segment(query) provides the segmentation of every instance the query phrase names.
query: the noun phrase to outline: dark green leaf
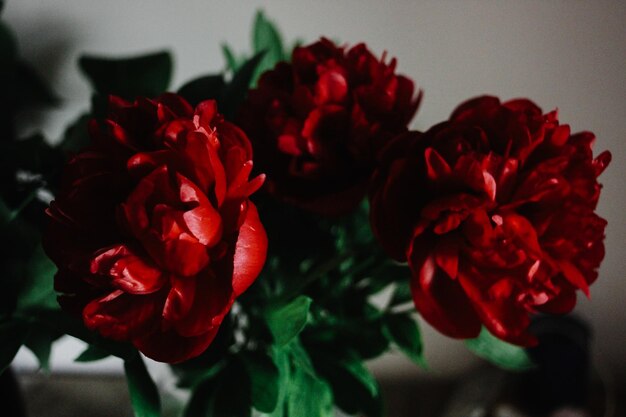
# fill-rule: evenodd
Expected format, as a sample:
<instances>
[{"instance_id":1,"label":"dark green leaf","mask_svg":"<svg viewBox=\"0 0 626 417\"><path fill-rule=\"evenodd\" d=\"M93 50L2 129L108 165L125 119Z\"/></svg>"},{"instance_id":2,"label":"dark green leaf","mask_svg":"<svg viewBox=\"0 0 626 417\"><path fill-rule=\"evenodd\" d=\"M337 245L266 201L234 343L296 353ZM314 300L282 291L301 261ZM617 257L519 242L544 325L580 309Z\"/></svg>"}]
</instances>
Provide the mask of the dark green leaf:
<instances>
[{"instance_id":1,"label":"dark green leaf","mask_svg":"<svg viewBox=\"0 0 626 417\"><path fill-rule=\"evenodd\" d=\"M398 283L408 282L410 277L410 272L406 265L398 264L389 260L385 254L379 253L380 258L376 261L376 266L372 270L370 274L370 279L368 284L370 293L375 294L393 282Z\"/></svg>"},{"instance_id":2,"label":"dark green leaf","mask_svg":"<svg viewBox=\"0 0 626 417\"><path fill-rule=\"evenodd\" d=\"M13 208L19 206L23 209L33 200L38 189L56 181L56 177L59 172L64 160L62 152L48 144L41 135L34 135L25 139L0 143L0 176L3 182L2 195L9 206Z\"/></svg>"},{"instance_id":3,"label":"dark green leaf","mask_svg":"<svg viewBox=\"0 0 626 417\"><path fill-rule=\"evenodd\" d=\"M188 101L194 107L202 101L209 99L220 99L221 97L222 91L225 85L224 80L221 74L211 75L198 78L187 83L178 90L178 93Z\"/></svg>"},{"instance_id":4,"label":"dark green leaf","mask_svg":"<svg viewBox=\"0 0 626 417\"><path fill-rule=\"evenodd\" d=\"M19 105L24 106L32 104L39 105L55 105L59 103L59 99L43 80L39 74L26 62L19 62L16 73L17 77L16 82L16 87L20 93L18 96Z\"/></svg>"},{"instance_id":5,"label":"dark green leaf","mask_svg":"<svg viewBox=\"0 0 626 417\"><path fill-rule=\"evenodd\" d=\"M327 383L320 379L295 366L289 383L288 390L287 417L331 417L334 415L333 410L333 399L331 391Z\"/></svg>"},{"instance_id":6,"label":"dark green leaf","mask_svg":"<svg viewBox=\"0 0 626 417\"><path fill-rule=\"evenodd\" d=\"M64 311L59 309L50 310L46 309L42 310L34 310L28 312L28 318L43 326L45 326L52 331L63 333L77 338L85 342L90 345L96 345L114 355L126 361L132 361L137 353L134 347L129 342L120 342L105 338L94 332L86 328L83 322L80 318L70 315Z\"/></svg>"},{"instance_id":7,"label":"dark green leaf","mask_svg":"<svg viewBox=\"0 0 626 417\"><path fill-rule=\"evenodd\" d=\"M363 362L356 357L350 357L342 359L341 365L350 373L352 377L362 385L372 397L378 395L378 385L372 374L367 369L364 365Z\"/></svg>"},{"instance_id":8,"label":"dark green leaf","mask_svg":"<svg viewBox=\"0 0 626 417\"><path fill-rule=\"evenodd\" d=\"M513 371L522 371L532 369L534 365L524 348L510 344L499 339L493 335L484 327L483 327L478 337L474 339L469 339L465 341L467 348L477 355L502 368Z\"/></svg>"},{"instance_id":9,"label":"dark green leaf","mask_svg":"<svg viewBox=\"0 0 626 417\"><path fill-rule=\"evenodd\" d=\"M190 399L184 413L184 417L249 417L251 414L251 396L249 379L246 370L241 362L237 360L231 360L225 368L212 378L203 381L194 388Z\"/></svg>"},{"instance_id":10,"label":"dark green leaf","mask_svg":"<svg viewBox=\"0 0 626 417\"><path fill-rule=\"evenodd\" d=\"M265 313L266 322L274 338L277 345L285 345L298 335L307 323L309 310L312 301L309 297L303 296L299 296L287 304L272 307L267 309Z\"/></svg>"},{"instance_id":11,"label":"dark green leaf","mask_svg":"<svg viewBox=\"0 0 626 417\"><path fill-rule=\"evenodd\" d=\"M44 252L42 246L38 245L26 265L25 273L21 281L21 286L19 296L16 307L18 311L26 311L34 309L57 309L58 305L54 288L54 277L57 268Z\"/></svg>"},{"instance_id":12,"label":"dark green leaf","mask_svg":"<svg viewBox=\"0 0 626 417\"><path fill-rule=\"evenodd\" d=\"M32 325L30 333L23 344L37 357L40 368L45 371L49 371L49 362L52 344L61 334L53 331L45 327L36 325Z\"/></svg>"},{"instance_id":13,"label":"dark green leaf","mask_svg":"<svg viewBox=\"0 0 626 417\"><path fill-rule=\"evenodd\" d=\"M12 66L16 59L18 53L17 49L17 45L14 34L4 22L0 22L0 56L2 64L0 67L0 74L6 75L6 72L13 70Z\"/></svg>"},{"instance_id":14,"label":"dark green leaf","mask_svg":"<svg viewBox=\"0 0 626 417\"><path fill-rule=\"evenodd\" d=\"M24 323L17 321L5 321L0 323L0 373L1 375L10 364L20 348L28 336L28 328Z\"/></svg>"},{"instance_id":15,"label":"dark green leaf","mask_svg":"<svg viewBox=\"0 0 626 417\"><path fill-rule=\"evenodd\" d=\"M99 346L95 345L89 345L79 356L74 359L75 362L88 362L97 361L109 357L110 353L105 349Z\"/></svg>"},{"instance_id":16,"label":"dark green leaf","mask_svg":"<svg viewBox=\"0 0 626 417\"><path fill-rule=\"evenodd\" d=\"M232 361L224 371L219 375L218 386L215 393L215 398L213 412L213 417L251 417L251 394L249 381L247 379L246 371L243 366L239 361Z\"/></svg>"},{"instance_id":17,"label":"dark green leaf","mask_svg":"<svg viewBox=\"0 0 626 417\"><path fill-rule=\"evenodd\" d=\"M217 334L208 348L201 354L191 359L170 366L177 377L177 386L187 388L192 387L205 380L213 377L224 368L225 360L228 356L228 351L234 342L233 337L233 321L231 315L227 315L220 326Z\"/></svg>"},{"instance_id":18,"label":"dark green leaf","mask_svg":"<svg viewBox=\"0 0 626 417\"><path fill-rule=\"evenodd\" d=\"M136 417L159 417L161 407L159 394L155 384L147 370L143 361L137 353L134 358L124 361L124 365L130 396L132 406Z\"/></svg>"},{"instance_id":19,"label":"dark green leaf","mask_svg":"<svg viewBox=\"0 0 626 417\"><path fill-rule=\"evenodd\" d=\"M18 295L22 287L24 278L27 274L28 262L38 243L39 235L39 231L31 224L24 219L23 216L18 216L19 208L15 209L10 209L4 204L4 208L0 209L4 212L4 224L0 226L3 242L11 242L3 246L3 249L0 253L0 284L3 288L0 292L0 316L14 313L17 303L19 299Z\"/></svg>"},{"instance_id":20,"label":"dark green leaf","mask_svg":"<svg viewBox=\"0 0 626 417\"><path fill-rule=\"evenodd\" d=\"M195 387L192 392L183 414L184 417L209 417L213 416L212 412L215 401L216 379L210 379L204 381Z\"/></svg>"},{"instance_id":21,"label":"dark green leaf","mask_svg":"<svg viewBox=\"0 0 626 417\"><path fill-rule=\"evenodd\" d=\"M95 91L103 95L114 94L129 99L133 99L137 96L156 96L166 91L170 81L173 66L171 57L168 52L158 52L137 57L118 59L107 58L92 56L82 56L79 60L79 67L91 83Z\"/></svg>"},{"instance_id":22,"label":"dark green leaf","mask_svg":"<svg viewBox=\"0 0 626 417\"><path fill-rule=\"evenodd\" d=\"M264 56L264 52L260 52L244 63L238 71L234 75L231 81L224 87L222 95L222 99L220 100L222 112L227 119L233 119L239 107L245 99L252 82L257 67Z\"/></svg>"},{"instance_id":23,"label":"dark green leaf","mask_svg":"<svg viewBox=\"0 0 626 417\"><path fill-rule=\"evenodd\" d=\"M279 382L279 371L272 358L267 353L260 351L247 351L240 354L243 363L247 370L251 385L251 392L252 406L257 410L264 413L271 413L276 407L278 398Z\"/></svg>"},{"instance_id":24,"label":"dark green leaf","mask_svg":"<svg viewBox=\"0 0 626 417\"><path fill-rule=\"evenodd\" d=\"M6 204L2 198L0 198L0 227L3 227L9 223L13 220L15 215L13 211Z\"/></svg>"},{"instance_id":25,"label":"dark green leaf","mask_svg":"<svg viewBox=\"0 0 626 417\"><path fill-rule=\"evenodd\" d=\"M420 331L417 322L412 319L409 315L403 314L392 314L384 317L384 331L388 338L411 360L421 366L425 366L423 355L423 346Z\"/></svg>"},{"instance_id":26,"label":"dark green leaf","mask_svg":"<svg viewBox=\"0 0 626 417\"><path fill-rule=\"evenodd\" d=\"M332 352L316 353L313 357L314 364L320 375L330 383L336 404L344 411L349 414L355 414L361 412L372 417L378 417L382 415L382 403L377 383L374 378L356 355L349 355L340 357Z\"/></svg>"},{"instance_id":27,"label":"dark green leaf","mask_svg":"<svg viewBox=\"0 0 626 417\"><path fill-rule=\"evenodd\" d=\"M90 142L90 138L88 132L88 123L91 118L90 114L83 114L69 126L67 128L64 133L63 139L59 146L66 151L76 152L86 147Z\"/></svg>"},{"instance_id":28,"label":"dark green leaf","mask_svg":"<svg viewBox=\"0 0 626 417\"><path fill-rule=\"evenodd\" d=\"M350 349L357 351L362 358L376 358L389 348L388 338L384 335L383 331L382 320L378 319L373 320L353 320L347 321L335 330L335 335L333 339L337 342L342 344Z\"/></svg>"},{"instance_id":29,"label":"dark green leaf","mask_svg":"<svg viewBox=\"0 0 626 417\"><path fill-rule=\"evenodd\" d=\"M412 296L410 286L410 281L407 279L401 281L397 281L389 305L394 306L404 304L412 301Z\"/></svg>"}]
</instances>

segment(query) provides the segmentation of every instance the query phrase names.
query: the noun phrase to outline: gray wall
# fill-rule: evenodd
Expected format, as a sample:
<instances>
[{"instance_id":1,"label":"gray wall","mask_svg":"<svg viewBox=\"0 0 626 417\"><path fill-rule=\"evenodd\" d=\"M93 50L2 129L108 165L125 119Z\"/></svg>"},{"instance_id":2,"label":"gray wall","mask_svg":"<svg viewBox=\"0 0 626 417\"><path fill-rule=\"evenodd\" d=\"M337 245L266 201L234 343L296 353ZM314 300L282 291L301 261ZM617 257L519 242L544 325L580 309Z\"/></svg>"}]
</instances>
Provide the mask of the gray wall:
<instances>
[{"instance_id":1,"label":"gray wall","mask_svg":"<svg viewBox=\"0 0 626 417\"><path fill-rule=\"evenodd\" d=\"M219 49L220 42L227 41L241 52L249 49L249 28L255 8L264 7L268 15L278 22L287 39L299 37L311 41L322 35L351 44L364 41L377 53L387 50L391 56L398 56L400 71L412 77L425 91L424 102L412 125L417 128L425 128L446 118L458 103L474 95L489 93L505 99L523 96L530 97L546 111L558 107L561 121L572 126L573 131L590 130L597 134L596 153L610 148L615 160L601 179L605 185L599 211L609 222L606 241L607 253L598 282L591 287L591 302L580 296L577 311L592 323L595 333L595 352L600 363L626 367L626 310L625 306L626 282L623 275L626 236L624 183L626 144L626 2L614 1L501 0L393 1L354 0L280 1L159 1L8 0L4 16L17 32L23 54L34 63L65 100L65 106L44 122L44 130L50 138L58 137L66 123L88 105L88 87L76 70L75 60L81 52L116 55L166 48L174 52L176 60L174 88L194 76L223 68L223 63ZM448 374L462 371L477 361L458 342L444 338L424 325L427 358L435 374ZM72 369L71 360L82 347L72 340L61 343L53 352L53 369ZM373 365L380 372L416 372L401 359L390 357ZM83 369L112 371L121 369L118 362L110 360ZM20 352L19 365L29 368L34 362L28 352Z\"/></svg>"}]
</instances>

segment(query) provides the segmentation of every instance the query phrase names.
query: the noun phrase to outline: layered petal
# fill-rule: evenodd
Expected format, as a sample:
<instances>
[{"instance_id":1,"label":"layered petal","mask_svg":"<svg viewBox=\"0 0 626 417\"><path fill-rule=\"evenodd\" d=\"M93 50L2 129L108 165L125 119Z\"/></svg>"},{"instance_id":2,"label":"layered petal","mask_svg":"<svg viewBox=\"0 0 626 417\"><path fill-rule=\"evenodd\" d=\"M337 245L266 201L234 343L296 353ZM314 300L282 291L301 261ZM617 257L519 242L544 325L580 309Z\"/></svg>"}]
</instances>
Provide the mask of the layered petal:
<instances>
[{"instance_id":1,"label":"layered petal","mask_svg":"<svg viewBox=\"0 0 626 417\"><path fill-rule=\"evenodd\" d=\"M93 144L70 160L60 191L49 209L50 227L44 239L46 250L59 268L54 284L63 308L73 314L81 315L86 326L108 338L131 342L146 355L156 360L173 363L185 360L202 353L211 342L234 301L258 276L265 262L267 239L256 209L248 199L263 183L264 175L249 179L252 169L252 148L243 131L223 119L213 101L202 102L195 110L182 98L174 94L166 94L155 99L139 98L133 103L112 96L109 113L104 121L91 121L90 128Z\"/></svg>"},{"instance_id":2,"label":"layered petal","mask_svg":"<svg viewBox=\"0 0 626 417\"><path fill-rule=\"evenodd\" d=\"M366 185L374 169L380 151L396 134L404 133L420 102L421 93L416 94L414 82L396 73L396 61L375 57L363 43L349 48L335 45L332 41L324 38L310 45L295 48L291 63L281 63L261 76L257 88L251 90L246 101L239 112L238 121L251 139L256 158L257 167L267 174L266 190L275 197L287 203L324 216L335 216L348 213L356 208L366 193Z\"/></svg>"},{"instance_id":3,"label":"layered petal","mask_svg":"<svg viewBox=\"0 0 626 417\"><path fill-rule=\"evenodd\" d=\"M494 97L482 96L459 105L449 119L420 134L412 133L398 136L384 151L373 177L370 195L372 229L389 255L398 260L408 260L412 273L411 286L416 307L428 322L445 334L459 338L473 337L481 324L498 337L511 343L527 346L537 342L528 329L532 315L538 312L562 314L571 311L575 305L577 289L589 296L589 287L597 277L597 270L604 255L603 239L606 222L594 213L602 186L596 180L610 161L610 154L604 153L594 159L591 148L595 138L590 132L571 134L569 126L559 124L556 111L545 114L529 99L518 99L503 103Z\"/></svg>"}]
</instances>

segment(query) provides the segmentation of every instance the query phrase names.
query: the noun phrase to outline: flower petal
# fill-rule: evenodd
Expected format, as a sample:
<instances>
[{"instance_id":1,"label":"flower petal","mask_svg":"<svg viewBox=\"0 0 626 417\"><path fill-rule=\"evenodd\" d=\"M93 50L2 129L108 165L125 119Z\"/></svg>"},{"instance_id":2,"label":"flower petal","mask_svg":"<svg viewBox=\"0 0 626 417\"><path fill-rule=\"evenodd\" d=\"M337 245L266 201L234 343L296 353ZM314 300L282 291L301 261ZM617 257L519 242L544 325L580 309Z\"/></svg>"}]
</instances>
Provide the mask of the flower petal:
<instances>
[{"instance_id":1,"label":"flower petal","mask_svg":"<svg viewBox=\"0 0 626 417\"><path fill-rule=\"evenodd\" d=\"M448 336L458 338L472 338L478 335L482 326L477 315L460 285L439 268L432 254L428 253L426 239L419 243L415 241L408 255L409 262L413 275L411 282L411 290L416 308L425 320L438 330Z\"/></svg>"},{"instance_id":2,"label":"flower petal","mask_svg":"<svg viewBox=\"0 0 626 417\"><path fill-rule=\"evenodd\" d=\"M110 278L113 285L127 293L134 294L145 294L152 293L159 290L165 284L165 277L161 270L156 267L148 258L143 258L137 255L125 245L115 245L99 253L91 262L91 273L98 274Z\"/></svg>"},{"instance_id":3,"label":"flower petal","mask_svg":"<svg viewBox=\"0 0 626 417\"><path fill-rule=\"evenodd\" d=\"M118 340L126 340L136 335L151 331L154 324L154 320L159 317L160 307L162 300L159 294L141 295L135 295L127 294L119 289L107 295L94 300L85 306L82 313L85 324L89 329L98 331L102 336Z\"/></svg>"},{"instance_id":4,"label":"flower petal","mask_svg":"<svg viewBox=\"0 0 626 417\"><path fill-rule=\"evenodd\" d=\"M181 362L190 359L199 355L207 349L217 334L219 327L215 327L205 333L191 337L182 337L173 330L161 331L156 331L149 333L139 335L133 340L133 344L145 355L153 360L172 364Z\"/></svg>"},{"instance_id":5,"label":"flower petal","mask_svg":"<svg viewBox=\"0 0 626 417\"><path fill-rule=\"evenodd\" d=\"M267 252L267 236L264 228L259 218L257 209L253 203L249 202L244 222L240 229L236 245L233 261L233 275L232 286L235 296L242 294L254 281L261 271L265 263Z\"/></svg>"}]
</instances>

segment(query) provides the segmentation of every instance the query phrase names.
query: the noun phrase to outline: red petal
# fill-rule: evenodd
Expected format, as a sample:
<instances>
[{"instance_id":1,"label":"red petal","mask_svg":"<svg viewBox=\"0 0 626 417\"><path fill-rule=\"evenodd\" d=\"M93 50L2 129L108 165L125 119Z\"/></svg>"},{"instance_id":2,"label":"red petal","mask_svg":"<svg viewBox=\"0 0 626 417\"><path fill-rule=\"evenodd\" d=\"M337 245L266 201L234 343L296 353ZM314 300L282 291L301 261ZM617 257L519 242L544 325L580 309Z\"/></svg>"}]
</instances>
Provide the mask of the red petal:
<instances>
[{"instance_id":1,"label":"red petal","mask_svg":"<svg viewBox=\"0 0 626 417\"><path fill-rule=\"evenodd\" d=\"M127 160L127 166L128 172L136 178L140 178L145 176L155 169L163 165L174 162L177 156L172 150L162 150L161 151L149 152L145 152L137 153Z\"/></svg>"},{"instance_id":2,"label":"red petal","mask_svg":"<svg viewBox=\"0 0 626 417\"><path fill-rule=\"evenodd\" d=\"M574 264L565 260L557 260L557 263L563 275L573 286L582 290L588 298L590 296L588 284L584 276Z\"/></svg>"},{"instance_id":3,"label":"red petal","mask_svg":"<svg viewBox=\"0 0 626 417\"><path fill-rule=\"evenodd\" d=\"M159 290L165 282L164 276L161 270L156 267L149 259L145 259L134 254L129 248L124 245L116 245L108 249L106 249L94 258L91 262L91 272L110 277L115 286L127 293L136 294L148 294Z\"/></svg>"},{"instance_id":4,"label":"red petal","mask_svg":"<svg viewBox=\"0 0 626 417\"><path fill-rule=\"evenodd\" d=\"M221 217L218 211L213 207L211 203L198 187L182 175L178 174L177 177L180 189L180 200L186 203L190 203L194 202L200 204L195 208L186 212L182 215L186 225L191 232L198 240L202 244L210 247L217 243L222 237L222 226Z\"/></svg>"},{"instance_id":5,"label":"red petal","mask_svg":"<svg viewBox=\"0 0 626 417\"><path fill-rule=\"evenodd\" d=\"M240 229L233 260L233 275L232 286L235 296L242 294L254 281L262 270L266 259L267 249L267 238L265 230L259 218L257 210L253 203L249 202L244 222Z\"/></svg>"},{"instance_id":6,"label":"red petal","mask_svg":"<svg viewBox=\"0 0 626 417\"><path fill-rule=\"evenodd\" d=\"M458 242L452 239L441 238L435 247L434 256L436 263L450 278L455 279L458 273L459 251L459 247Z\"/></svg>"},{"instance_id":7,"label":"red petal","mask_svg":"<svg viewBox=\"0 0 626 417\"><path fill-rule=\"evenodd\" d=\"M550 314L565 314L570 312L575 306L577 297L576 295L576 291L562 286L560 292L557 296L546 303L536 307L539 311Z\"/></svg>"},{"instance_id":8,"label":"red petal","mask_svg":"<svg viewBox=\"0 0 626 417\"><path fill-rule=\"evenodd\" d=\"M522 248L527 251L537 259L542 258L542 252L535 229L531 223L524 217L511 212L502 215L503 224L502 225L507 236L515 239Z\"/></svg>"},{"instance_id":9,"label":"red petal","mask_svg":"<svg viewBox=\"0 0 626 417\"><path fill-rule=\"evenodd\" d=\"M427 170L427 175L430 180L435 181L442 179L444 177L449 176L451 172L451 168L442 156L433 148L427 148L424 153Z\"/></svg>"},{"instance_id":10,"label":"red petal","mask_svg":"<svg viewBox=\"0 0 626 417\"><path fill-rule=\"evenodd\" d=\"M174 283L176 289L180 294L181 299L177 300L179 311L168 311L169 318L175 319L171 323L176 332L185 337L191 337L203 334L218 326L228 312L234 300L233 292L230 283L229 276L223 276L217 275L210 271L208 271L193 278L186 278L195 280L195 285L189 285ZM174 300L178 295L171 294Z\"/></svg>"},{"instance_id":11,"label":"red petal","mask_svg":"<svg viewBox=\"0 0 626 417\"><path fill-rule=\"evenodd\" d=\"M192 115L193 109L191 105L181 96L177 94L171 93L165 93L160 95L157 99L158 103L162 103L165 105L178 117L188 117Z\"/></svg>"},{"instance_id":12,"label":"red petal","mask_svg":"<svg viewBox=\"0 0 626 417\"><path fill-rule=\"evenodd\" d=\"M348 91L348 84L345 77L339 72L335 70L329 70L320 75L316 87L316 102L319 104L324 104L328 102L341 103L345 98Z\"/></svg>"},{"instance_id":13,"label":"red petal","mask_svg":"<svg viewBox=\"0 0 626 417\"><path fill-rule=\"evenodd\" d=\"M530 320L528 312L511 297L507 297L507 291L512 290L504 279L502 285L492 291L482 292L478 286L482 276L480 272L472 269L461 269L459 273L459 281L465 291L469 296L474 309L479 315L481 320L490 332L499 338L510 343L523 346L530 346L536 343L536 339L528 331ZM503 298L496 298L498 294Z\"/></svg>"},{"instance_id":14,"label":"red petal","mask_svg":"<svg viewBox=\"0 0 626 417\"><path fill-rule=\"evenodd\" d=\"M161 297L155 294L145 295L133 295L127 294L120 290L117 290L107 296L94 300L85 306L82 313L85 324L89 329L96 330L105 337L120 340L126 340L136 335L144 333L150 330L154 319L159 317L162 303Z\"/></svg>"},{"instance_id":15,"label":"red petal","mask_svg":"<svg viewBox=\"0 0 626 417\"><path fill-rule=\"evenodd\" d=\"M161 249L162 262L168 270L178 275L190 277L197 274L208 265L210 259L207 253L207 248L190 235L181 232L177 239L170 240L165 243L163 247L158 247L157 250Z\"/></svg>"},{"instance_id":16,"label":"red petal","mask_svg":"<svg viewBox=\"0 0 626 417\"><path fill-rule=\"evenodd\" d=\"M198 118L199 126L209 127L211 123L217 114L217 104L215 100L207 100L198 104L195 110L195 114Z\"/></svg>"},{"instance_id":17,"label":"red petal","mask_svg":"<svg viewBox=\"0 0 626 417\"><path fill-rule=\"evenodd\" d=\"M158 331L141 335L133 340L133 344L146 356L156 361L171 363L178 363L190 359L199 355L206 350L213 340L220 327L216 327L205 333L192 337L182 337L173 330L165 331Z\"/></svg>"},{"instance_id":18,"label":"red petal","mask_svg":"<svg viewBox=\"0 0 626 417\"><path fill-rule=\"evenodd\" d=\"M172 276L171 279L171 288L164 305L163 316L167 321L174 322L180 320L189 313L195 297L196 283L196 279L192 278Z\"/></svg>"},{"instance_id":19,"label":"red petal","mask_svg":"<svg viewBox=\"0 0 626 417\"><path fill-rule=\"evenodd\" d=\"M474 338L480 333L481 323L458 282L451 279L438 267L433 256L427 252L428 245L424 248L419 248L414 244L407 254L412 273L411 287L413 298L416 308L424 318L434 327L446 335L457 338Z\"/></svg>"}]
</instances>

